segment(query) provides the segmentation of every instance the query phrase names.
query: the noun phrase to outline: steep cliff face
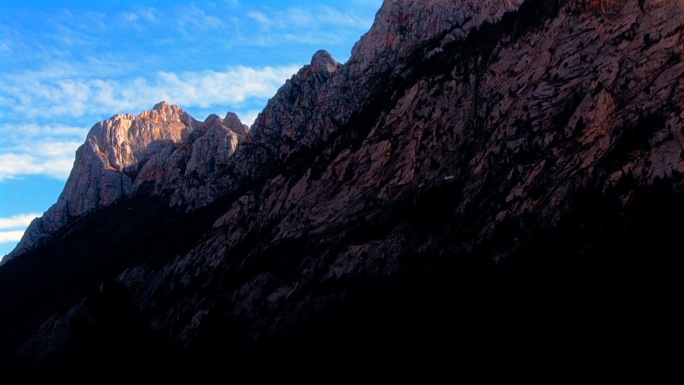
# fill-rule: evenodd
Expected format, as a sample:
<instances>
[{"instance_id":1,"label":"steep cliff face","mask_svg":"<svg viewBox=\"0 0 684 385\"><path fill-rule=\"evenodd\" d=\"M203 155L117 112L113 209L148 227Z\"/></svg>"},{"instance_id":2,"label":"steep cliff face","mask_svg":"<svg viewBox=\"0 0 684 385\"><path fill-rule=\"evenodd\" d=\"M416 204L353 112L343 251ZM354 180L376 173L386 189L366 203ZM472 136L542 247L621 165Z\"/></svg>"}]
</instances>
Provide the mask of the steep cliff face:
<instances>
[{"instance_id":1,"label":"steep cliff face","mask_svg":"<svg viewBox=\"0 0 684 385\"><path fill-rule=\"evenodd\" d=\"M396 375L406 370L516 368L527 371L531 362L556 369L582 369L638 364L650 367L673 367L683 356L684 286L684 1L641 0L608 2L562 1L391 1L384 2L370 31L357 44L348 63L340 64L322 50L278 91L248 133L234 115L179 125L180 140L97 158L131 180L108 206L66 222L42 244L2 266L0 285L19 285L48 276L45 287L58 286L56 276L69 277L86 270L90 274L58 293L29 290L2 302L3 313L14 312L39 297L43 302L22 309L31 322L0 321L0 329L17 331L3 338L9 360L40 368L129 365L155 370L176 363L209 370L220 362L240 373L254 365L277 365L297 372L313 365L328 369L358 361L364 370L391 363ZM90 171L98 186L105 183L101 173ZM121 228L131 213L141 220ZM102 240L114 230L121 235Z\"/></svg>"}]
</instances>

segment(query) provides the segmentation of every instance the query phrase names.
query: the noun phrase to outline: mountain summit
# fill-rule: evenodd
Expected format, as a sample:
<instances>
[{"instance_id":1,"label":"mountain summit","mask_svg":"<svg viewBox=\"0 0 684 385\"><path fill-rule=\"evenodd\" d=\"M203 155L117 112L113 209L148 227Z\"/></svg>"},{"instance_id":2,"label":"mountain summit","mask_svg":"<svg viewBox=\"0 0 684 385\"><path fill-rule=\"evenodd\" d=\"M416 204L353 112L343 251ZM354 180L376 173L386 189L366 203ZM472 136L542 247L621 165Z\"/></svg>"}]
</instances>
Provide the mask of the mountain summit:
<instances>
[{"instance_id":1,"label":"mountain summit","mask_svg":"<svg viewBox=\"0 0 684 385\"><path fill-rule=\"evenodd\" d=\"M539 367L559 373L676 368L684 357L684 63L684 2L653 0L587 1L434 1L386 0L377 13L374 25L355 45L348 63L339 63L323 49L278 90L249 130L233 113L199 122L177 107L162 103L139 115L118 115L95 125L77 154L72 173L57 204L35 222L0 271L0 304L0 370L63 374L89 368L104 372L122 368L171 377L183 373L220 373L229 378L306 378L310 372L354 378L367 372L391 378L423 373L456 377L493 372L538 373Z\"/></svg>"},{"instance_id":2,"label":"mountain summit","mask_svg":"<svg viewBox=\"0 0 684 385\"><path fill-rule=\"evenodd\" d=\"M9 254L7 260L42 244L71 220L130 196L144 186L152 185L157 191L177 188L183 178L191 174L209 175L217 165L224 164L236 148L239 141L247 135L249 129L232 113L228 113L224 119L211 115L203 122L197 121L180 108L161 101L149 111L144 111L138 115L126 114L116 115L93 126L87 136L86 141L77 151L73 168L58 202L30 225L21 241L13 252Z\"/></svg>"}]
</instances>

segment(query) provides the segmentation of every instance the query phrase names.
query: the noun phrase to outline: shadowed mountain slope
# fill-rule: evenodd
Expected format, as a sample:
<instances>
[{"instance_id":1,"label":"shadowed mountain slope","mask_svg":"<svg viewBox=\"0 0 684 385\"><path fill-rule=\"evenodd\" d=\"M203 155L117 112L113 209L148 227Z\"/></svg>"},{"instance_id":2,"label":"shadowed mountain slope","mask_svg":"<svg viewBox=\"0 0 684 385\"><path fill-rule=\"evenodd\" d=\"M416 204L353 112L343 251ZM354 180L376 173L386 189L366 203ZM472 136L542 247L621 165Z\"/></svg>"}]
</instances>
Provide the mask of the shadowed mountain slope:
<instances>
[{"instance_id":1,"label":"shadowed mountain slope","mask_svg":"<svg viewBox=\"0 0 684 385\"><path fill-rule=\"evenodd\" d=\"M182 120L190 133L158 145L147 143L135 162L115 172L131 181L128 192L67 217L0 267L1 306L0 343L5 370L61 374L87 367L105 372L123 368L167 375L220 372L228 376L304 378L311 372L353 377L362 372L392 377L429 372L456 378L469 374L617 371L675 369L684 357L684 149L684 2L652 0L602 2L568 1L389 1L384 2L371 29L354 47L350 60L342 65L323 50L279 89L248 132L235 117ZM158 105L177 112L177 106Z\"/></svg>"}]
</instances>

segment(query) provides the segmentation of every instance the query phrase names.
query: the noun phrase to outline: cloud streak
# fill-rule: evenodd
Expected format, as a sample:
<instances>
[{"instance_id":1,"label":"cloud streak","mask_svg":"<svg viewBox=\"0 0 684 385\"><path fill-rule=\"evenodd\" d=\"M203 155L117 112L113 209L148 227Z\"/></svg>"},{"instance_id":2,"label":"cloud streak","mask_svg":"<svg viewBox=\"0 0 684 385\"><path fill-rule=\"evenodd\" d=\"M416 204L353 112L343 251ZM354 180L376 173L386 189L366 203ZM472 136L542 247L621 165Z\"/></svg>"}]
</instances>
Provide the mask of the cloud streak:
<instances>
[{"instance_id":1,"label":"cloud streak","mask_svg":"<svg viewBox=\"0 0 684 385\"><path fill-rule=\"evenodd\" d=\"M27 175L42 175L57 179L64 180L67 178L73 166L75 151L82 142L53 142L49 143L50 149L46 152L40 153L37 149L33 150L22 150L0 154L0 182L7 179L13 179ZM49 144L47 143L40 143L37 147L44 148Z\"/></svg>"},{"instance_id":2,"label":"cloud streak","mask_svg":"<svg viewBox=\"0 0 684 385\"><path fill-rule=\"evenodd\" d=\"M44 175L56 179L65 180L68 176L73 165L75 152L78 147L83 143L87 134L88 128L82 127L33 123L7 124L0 126L0 182L9 179L15 179L27 175Z\"/></svg>"},{"instance_id":3,"label":"cloud streak","mask_svg":"<svg viewBox=\"0 0 684 385\"><path fill-rule=\"evenodd\" d=\"M244 44L266 46L277 46L285 44L297 44L327 46L345 40L358 38L372 24L372 20L366 16L360 17L353 9L343 11L327 5L318 5L313 7L291 7L273 9L265 8L251 11L247 13L247 18L252 23L248 23L241 28L252 28L252 32L246 33L240 30L235 36L234 44Z\"/></svg>"},{"instance_id":4,"label":"cloud streak","mask_svg":"<svg viewBox=\"0 0 684 385\"><path fill-rule=\"evenodd\" d=\"M318 4L229 1L202 3L173 3L163 7L142 3L112 10L106 7L94 12L90 6L73 5L49 10L35 5L9 2L0 6L5 16L0 19L2 77L0 75L0 181L34 175L43 175L62 180L67 178L72 166L76 149L83 143L90 126L119 113L138 113L161 101L178 105L200 121L210 113L236 112L244 123L251 124L269 99L319 48L328 49L335 57L335 44L355 40L370 27L368 8L378 8L381 0L355 0L350 4ZM343 60L345 52L341 50L339 60Z\"/></svg>"},{"instance_id":5,"label":"cloud streak","mask_svg":"<svg viewBox=\"0 0 684 385\"><path fill-rule=\"evenodd\" d=\"M78 78L78 77L55 78L48 76L40 77L41 73L26 73L16 76L8 76L6 82L2 87L2 96L0 106L8 116L35 118L79 117L89 114L111 114L127 112L139 112L140 107L147 108L162 100L186 108L198 107L205 108L216 106L240 106L251 99L266 99L274 95L278 88L298 70L299 66L266 67L256 68L238 66L229 68L224 71L176 72L158 72L151 78L136 77L126 80Z\"/></svg>"},{"instance_id":6,"label":"cloud streak","mask_svg":"<svg viewBox=\"0 0 684 385\"><path fill-rule=\"evenodd\" d=\"M88 130L96 121L94 114L109 117L117 113L138 113L161 101L179 105L184 109L206 109L220 107L237 113L246 124L251 124L258 113L254 105L263 108L263 103L298 70L299 66L266 67L256 68L239 66L229 68L224 71L172 72L159 72L152 78L137 77L129 80L95 79L54 76L71 71L56 69L52 71L28 72L15 77L10 76L2 88L3 93L0 99L0 110L7 121L21 122L26 120L51 121L56 119L91 118L82 127L33 123L6 123L0 127L0 181L28 175L43 175L58 179L67 179L73 164L75 151L84 141ZM201 120L205 116L194 116Z\"/></svg>"},{"instance_id":7,"label":"cloud streak","mask_svg":"<svg viewBox=\"0 0 684 385\"><path fill-rule=\"evenodd\" d=\"M4 218L0 218L0 243L14 243L19 241L23 235L26 229L33 219L42 215L37 213L31 213L27 214L20 214Z\"/></svg>"},{"instance_id":8,"label":"cloud streak","mask_svg":"<svg viewBox=\"0 0 684 385\"><path fill-rule=\"evenodd\" d=\"M179 31L183 34L191 35L196 33L197 30L206 31L217 29L221 29L225 26L221 19L213 15L209 15L202 9L193 3L189 5L177 8L173 19Z\"/></svg>"},{"instance_id":9,"label":"cloud streak","mask_svg":"<svg viewBox=\"0 0 684 385\"><path fill-rule=\"evenodd\" d=\"M34 219L41 216L43 214L35 213L29 213L27 214L19 214L4 218L0 218L0 230L14 229L21 228L26 228L31 222Z\"/></svg>"},{"instance_id":10,"label":"cloud streak","mask_svg":"<svg viewBox=\"0 0 684 385\"><path fill-rule=\"evenodd\" d=\"M13 230L11 231L0 231L0 243L14 243L20 241L25 231L26 230Z\"/></svg>"}]
</instances>

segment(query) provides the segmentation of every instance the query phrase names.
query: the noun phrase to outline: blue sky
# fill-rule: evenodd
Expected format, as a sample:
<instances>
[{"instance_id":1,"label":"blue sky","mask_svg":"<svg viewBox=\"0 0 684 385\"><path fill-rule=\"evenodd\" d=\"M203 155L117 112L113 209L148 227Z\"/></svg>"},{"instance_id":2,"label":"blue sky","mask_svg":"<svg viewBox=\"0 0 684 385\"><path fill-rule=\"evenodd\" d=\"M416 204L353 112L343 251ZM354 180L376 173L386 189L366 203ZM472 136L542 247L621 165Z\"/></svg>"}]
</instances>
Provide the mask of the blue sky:
<instances>
[{"instance_id":1,"label":"blue sky","mask_svg":"<svg viewBox=\"0 0 684 385\"><path fill-rule=\"evenodd\" d=\"M353 45L370 27L383 0L313 1L283 1L231 0L198 2L176 1L66 1L0 0L0 258L12 250L31 219L39 216L56 202L71 169L76 149L83 143L89 129L96 123L119 113L140 113L162 100L178 105L199 121L214 113L222 117L227 111L236 112L243 122L249 125L282 84L311 59L317 49L327 49L341 64L348 60Z\"/></svg>"}]
</instances>

